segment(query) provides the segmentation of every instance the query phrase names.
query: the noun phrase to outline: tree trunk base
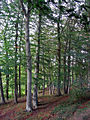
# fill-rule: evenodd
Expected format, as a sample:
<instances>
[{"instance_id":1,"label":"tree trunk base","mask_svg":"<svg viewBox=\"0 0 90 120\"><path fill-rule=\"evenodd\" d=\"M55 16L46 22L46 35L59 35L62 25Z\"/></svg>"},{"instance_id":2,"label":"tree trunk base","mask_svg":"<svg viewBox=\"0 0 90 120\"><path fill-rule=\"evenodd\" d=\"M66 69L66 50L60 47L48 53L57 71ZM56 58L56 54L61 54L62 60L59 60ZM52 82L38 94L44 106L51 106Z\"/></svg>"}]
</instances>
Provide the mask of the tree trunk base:
<instances>
[{"instance_id":1,"label":"tree trunk base","mask_svg":"<svg viewBox=\"0 0 90 120\"><path fill-rule=\"evenodd\" d=\"M32 112L32 108L31 108L27 106L26 107L26 112Z\"/></svg>"}]
</instances>

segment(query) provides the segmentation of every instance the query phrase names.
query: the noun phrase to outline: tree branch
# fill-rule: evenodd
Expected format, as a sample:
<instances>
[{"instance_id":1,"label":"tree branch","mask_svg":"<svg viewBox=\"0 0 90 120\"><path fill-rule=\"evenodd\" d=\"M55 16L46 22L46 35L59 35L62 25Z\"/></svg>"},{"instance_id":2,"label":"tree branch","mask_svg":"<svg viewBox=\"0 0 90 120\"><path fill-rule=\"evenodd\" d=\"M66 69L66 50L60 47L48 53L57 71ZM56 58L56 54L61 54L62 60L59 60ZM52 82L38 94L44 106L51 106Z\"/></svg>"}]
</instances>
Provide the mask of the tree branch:
<instances>
[{"instance_id":1,"label":"tree branch","mask_svg":"<svg viewBox=\"0 0 90 120\"><path fill-rule=\"evenodd\" d=\"M20 0L20 3L25 16L27 15L26 12L26 10L23 4L23 0Z\"/></svg>"}]
</instances>

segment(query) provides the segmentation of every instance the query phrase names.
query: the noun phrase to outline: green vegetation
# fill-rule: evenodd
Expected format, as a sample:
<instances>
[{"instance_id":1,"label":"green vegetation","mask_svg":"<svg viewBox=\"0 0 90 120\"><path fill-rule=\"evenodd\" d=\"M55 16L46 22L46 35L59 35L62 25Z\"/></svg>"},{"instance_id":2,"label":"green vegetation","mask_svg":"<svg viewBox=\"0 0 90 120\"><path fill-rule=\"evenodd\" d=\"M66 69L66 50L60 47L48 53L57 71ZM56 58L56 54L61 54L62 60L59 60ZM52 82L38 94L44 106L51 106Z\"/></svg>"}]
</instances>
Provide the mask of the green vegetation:
<instances>
[{"instance_id":1,"label":"green vegetation","mask_svg":"<svg viewBox=\"0 0 90 120\"><path fill-rule=\"evenodd\" d=\"M90 97L90 0L1 0L0 3L0 107L2 108L5 106L1 104L6 104L6 110L8 111L7 106L9 106L13 116L16 115L16 119L24 119L22 118L28 119L49 119L51 112L60 114L58 119L65 119L71 116L75 113L79 106L85 102L88 102ZM49 113L44 113L48 115L43 115L41 112L41 106L47 110L47 112L49 108ZM34 111L40 111L40 113L34 118ZM1 117L2 120L5 118L6 113L3 115L0 110ZM27 113L22 113L24 109ZM27 112L31 112L30 115L31 118L29 118L29 113ZM8 112L9 115L10 117L10 112ZM86 117L83 119L87 119Z\"/></svg>"}]
</instances>

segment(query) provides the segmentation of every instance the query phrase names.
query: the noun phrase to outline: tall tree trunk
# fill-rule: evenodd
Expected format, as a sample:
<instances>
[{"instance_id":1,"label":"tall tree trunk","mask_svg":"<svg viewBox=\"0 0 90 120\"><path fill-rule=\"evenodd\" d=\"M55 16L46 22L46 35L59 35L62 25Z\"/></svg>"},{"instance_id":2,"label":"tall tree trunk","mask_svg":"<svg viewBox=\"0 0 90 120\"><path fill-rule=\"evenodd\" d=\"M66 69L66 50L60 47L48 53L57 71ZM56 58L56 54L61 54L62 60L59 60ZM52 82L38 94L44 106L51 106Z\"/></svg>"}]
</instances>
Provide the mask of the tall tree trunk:
<instances>
[{"instance_id":1,"label":"tall tree trunk","mask_svg":"<svg viewBox=\"0 0 90 120\"><path fill-rule=\"evenodd\" d=\"M19 63L19 97L21 97L21 62ZM20 60L21 61L21 60Z\"/></svg>"},{"instance_id":2,"label":"tall tree trunk","mask_svg":"<svg viewBox=\"0 0 90 120\"><path fill-rule=\"evenodd\" d=\"M26 108L27 113L28 112L32 111L32 95L31 91L32 85L31 86L32 80L32 64L31 51L30 47L29 34L29 21L31 8L28 0L27 11L25 8L23 2L23 0L20 0L21 8L22 6L22 11L24 12L25 18L25 32L26 46L26 50L27 64L27 93Z\"/></svg>"},{"instance_id":3,"label":"tall tree trunk","mask_svg":"<svg viewBox=\"0 0 90 120\"><path fill-rule=\"evenodd\" d=\"M54 96L55 92L55 87L53 83L52 88L52 93Z\"/></svg>"},{"instance_id":4,"label":"tall tree trunk","mask_svg":"<svg viewBox=\"0 0 90 120\"><path fill-rule=\"evenodd\" d=\"M6 66L7 71L6 76L6 97L8 101L9 96L9 92L8 94L9 90L9 63L8 59L9 61L8 56L8 51L6 47L6 60L7 58L6 63L7 61Z\"/></svg>"},{"instance_id":5,"label":"tall tree trunk","mask_svg":"<svg viewBox=\"0 0 90 120\"><path fill-rule=\"evenodd\" d=\"M76 70L75 72L75 79L77 83L78 81L78 75ZM77 56L75 59L76 68L78 64L77 60Z\"/></svg>"},{"instance_id":6,"label":"tall tree trunk","mask_svg":"<svg viewBox=\"0 0 90 120\"><path fill-rule=\"evenodd\" d=\"M74 82L74 73L73 68L74 62L74 58L72 58L72 85Z\"/></svg>"},{"instance_id":7,"label":"tall tree trunk","mask_svg":"<svg viewBox=\"0 0 90 120\"><path fill-rule=\"evenodd\" d=\"M6 97L8 101L9 95L8 97L9 85L9 65L8 52L8 48L6 38L6 32L5 30L4 37L4 41L6 53L6 72L7 70L6 75ZM7 25L6 26L7 28Z\"/></svg>"},{"instance_id":8,"label":"tall tree trunk","mask_svg":"<svg viewBox=\"0 0 90 120\"><path fill-rule=\"evenodd\" d=\"M50 53L50 49L48 49L48 53L49 57L48 60L49 58L48 62L49 60L48 65L48 76L49 86L48 84L49 90L49 95L52 95L52 87L51 74L51 62ZM48 44L48 46L49 46L49 45Z\"/></svg>"},{"instance_id":9,"label":"tall tree trunk","mask_svg":"<svg viewBox=\"0 0 90 120\"><path fill-rule=\"evenodd\" d=\"M61 17L60 12L60 7L61 1L59 0L58 1L59 13L57 25L58 39L58 78L57 85L58 83L57 88L57 95L60 96L61 94L60 86L61 84L60 76L61 68L61 47L60 34L60 25L59 20L60 22L60 15Z\"/></svg>"},{"instance_id":10,"label":"tall tree trunk","mask_svg":"<svg viewBox=\"0 0 90 120\"><path fill-rule=\"evenodd\" d=\"M67 87L67 91L65 91L69 94L70 82L70 66L71 60L69 59L71 59L70 55L71 45L71 40L69 40L69 49L68 62L68 76Z\"/></svg>"},{"instance_id":11,"label":"tall tree trunk","mask_svg":"<svg viewBox=\"0 0 90 120\"><path fill-rule=\"evenodd\" d=\"M32 63L31 54L30 47L29 34L29 15L28 13L25 17L25 31L26 45L26 49L27 63L27 98L26 105L26 109L28 112L32 111L32 95L31 90L32 76Z\"/></svg>"},{"instance_id":12,"label":"tall tree trunk","mask_svg":"<svg viewBox=\"0 0 90 120\"><path fill-rule=\"evenodd\" d=\"M3 90L2 78L1 73L1 66L0 69L0 85L1 97L1 101L4 105L5 101Z\"/></svg>"},{"instance_id":13,"label":"tall tree trunk","mask_svg":"<svg viewBox=\"0 0 90 120\"><path fill-rule=\"evenodd\" d=\"M36 109L37 108L38 102L38 96L37 87L39 76L39 66L40 56L39 58L40 54L39 56L40 52L40 41L41 27L41 13L39 13L39 21L38 34L38 45L36 57L36 62L35 75L35 82L34 86L33 99L33 105Z\"/></svg>"},{"instance_id":14,"label":"tall tree trunk","mask_svg":"<svg viewBox=\"0 0 90 120\"><path fill-rule=\"evenodd\" d=\"M57 88L58 86L57 90L57 94L60 96L61 95L60 86L61 82L60 78L61 66L61 48L60 35L60 28L59 23L57 24L58 30L58 83L57 81L58 85Z\"/></svg>"},{"instance_id":15,"label":"tall tree trunk","mask_svg":"<svg viewBox=\"0 0 90 120\"><path fill-rule=\"evenodd\" d=\"M66 54L64 54L64 92L66 95L66 73L67 75L66 71L67 73L66 66Z\"/></svg>"},{"instance_id":16,"label":"tall tree trunk","mask_svg":"<svg viewBox=\"0 0 90 120\"><path fill-rule=\"evenodd\" d=\"M22 22L21 25L21 35L19 43L19 56L20 54L19 63L19 97L21 97L21 47L22 35Z\"/></svg>"},{"instance_id":17,"label":"tall tree trunk","mask_svg":"<svg viewBox=\"0 0 90 120\"><path fill-rule=\"evenodd\" d=\"M17 46L18 34L18 26L19 14L18 16L15 27L16 29L16 33L15 46L15 88L14 99L14 103L18 103L17 99L18 95L18 91L17 78Z\"/></svg>"},{"instance_id":18,"label":"tall tree trunk","mask_svg":"<svg viewBox=\"0 0 90 120\"><path fill-rule=\"evenodd\" d=\"M49 75L49 95L52 95L52 85L51 76L51 72Z\"/></svg>"},{"instance_id":19,"label":"tall tree trunk","mask_svg":"<svg viewBox=\"0 0 90 120\"><path fill-rule=\"evenodd\" d=\"M45 95L45 72L44 74L43 85L43 95Z\"/></svg>"},{"instance_id":20,"label":"tall tree trunk","mask_svg":"<svg viewBox=\"0 0 90 120\"><path fill-rule=\"evenodd\" d=\"M64 92L66 95L66 88L67 76L66 77L67 73L66 62L66 54L68 41L66 41L66 43L64 53Z\"/></svg>"},{"instance_id":21,"label":"tall tree trunk","mask_svg":"<svg viewBox=\"0 0 90 120\"><path fill-rule=\"evenodd\" d=\"M61 94L60 87L61 82L60 78L61 66L61 48L60 35L60 30L59 21L57 25L58 29L58 79L57 84L58 84L57 89L57 93L60 97Z\"/></svg>"},{"instance_id":22,"label":"tall tree trunk","mask_svg":"<svg viewBox=\"0 0 90 120\"><path fill-rule=\"evenodd\" d=\"M44 74L43 83L43 95L45 95L45 71L44 58L44 45L43 48L43 76Z\"/></svg>"},{"instance_id":23,"label":"tall tree trunk","mask_svg":"<svg viewBox=\"0 0 90 120\"><path fill-rule=\"evenodd\" d=\"M43 81L43 95L45 95L45 71L44 62L43 64L43 72L44 76Z\"/></svg>"},{"instance_id":24,"label":"tall tree trunk","mask_svg":"<svg viewBox=\"0 0 90 120\"><path fill-rule=\"evenodd\" d=\"M6 97L8 101L9 95L9 63L8 59L9 61L8 56L8 49L6 47L6 60L7 58L6 63L7 61L6 66L7 71L6 76Z\"/></svg>"}]
</instances>

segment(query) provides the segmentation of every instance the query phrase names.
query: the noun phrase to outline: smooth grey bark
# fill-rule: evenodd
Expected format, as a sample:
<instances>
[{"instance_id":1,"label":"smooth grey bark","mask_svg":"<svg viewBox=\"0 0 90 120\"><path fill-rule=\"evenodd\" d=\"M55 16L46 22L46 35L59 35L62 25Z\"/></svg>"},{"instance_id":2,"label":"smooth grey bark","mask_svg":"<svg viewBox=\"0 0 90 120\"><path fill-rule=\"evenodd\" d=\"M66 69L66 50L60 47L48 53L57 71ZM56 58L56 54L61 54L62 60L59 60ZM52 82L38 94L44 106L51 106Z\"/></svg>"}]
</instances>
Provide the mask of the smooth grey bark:
<instances>
[{"instance_id":1,"label":"smooth grey bark","mask_svg":"<svg viewBox=\"0 0 90 120\"><path fill-rule=\"evenodd\" d=\"M29 111L27 112L32 111L32 95L31 90L32 76L32 63L31 54L30 47L29 34L29 15L28 13L25 17L25 31L26 45L26 49L27 63L27 97L26 106L26 110Z\"/></svg>"},{"instance_id":2,"label":"smooth grey bark","mask_svg":"<svg viewBox=\"0 0 90 120\"><path fill-rule=\"evenodd\" d=\"M55 92L55 87L53 83L52 85L52 93L54 96Z\"/></svg>"},{"instance_id":3,"label":"smooth grey bark","mask_svg":"<svg viewBox=\"0 0 90 120\"><path fill-rule=\"evenodd\" d=\"M36 109L38 105L38 93L37 88L37 84L34 84L33 93L33 107Z\"/></svg>"},{"instance_id":4,"label":"smooth grey bark","mask_svg":"<svg viewBox=\"0 0 90 120\"><path fill-rule=\"evenodd\" d=\"M40 54L40 41L41 27L41 12L39 12L39 19L38 32L38 45L37 49L36 53L37 51L36 56L36 61L35 74L35 80L33 94L33 105L36 109L38 105L38 93L37 88L39 76L39 66L40 56L39 58Z\"/></svg>"},{"instance_id":5,"label":"smooth grey bark","mask_svg":"<svg viewBox=\"0 0 90 120\"><path fill-rule=\"evenodd\" d=\"M31 86L32 80L32 64L31 51L30 47L29 34L29 21L31 8L29 4L31 2L29 1L27 2L28 6L27 4L27 11L25 8L23 2L23 0L20 0L20 4L22 8L23 13L24 11L25 19L25 32L26 46L26 50L27 64L27 91L26 106L26 111L28 112L32 111L32 95L31 91L32 85Z\"/></svg>"},{"instance_id":6,"label":"smooth grey bark","mask_svg":"<svg viewBox=\"0 0 90 120\"><path fill-rule=\"evenodd\" d=\"M0 69L0 85L1 97L1 101L3 105L5 102L4 94L3 89L2 79L1 72L1 66Z\"/></svg>"},{"instance_id":7,"label":"smooth grey bark","mask_svg":"<svg viewBox=\"0 0 90 120\"><path fill-rule=\"evenodd\" d=\"M43 95L45 95L45 73L44 71L44 75L43 84Z\"/></svg>"}]
</instances>

